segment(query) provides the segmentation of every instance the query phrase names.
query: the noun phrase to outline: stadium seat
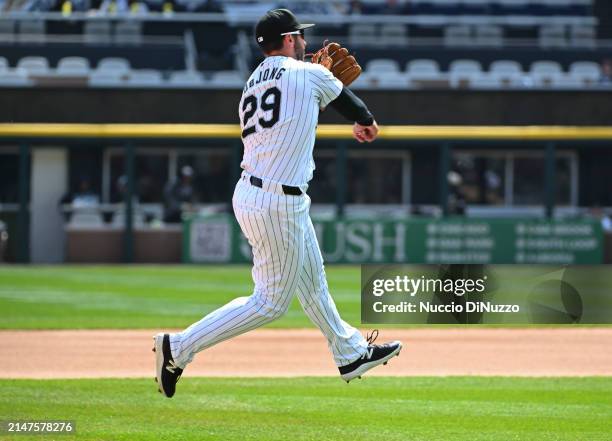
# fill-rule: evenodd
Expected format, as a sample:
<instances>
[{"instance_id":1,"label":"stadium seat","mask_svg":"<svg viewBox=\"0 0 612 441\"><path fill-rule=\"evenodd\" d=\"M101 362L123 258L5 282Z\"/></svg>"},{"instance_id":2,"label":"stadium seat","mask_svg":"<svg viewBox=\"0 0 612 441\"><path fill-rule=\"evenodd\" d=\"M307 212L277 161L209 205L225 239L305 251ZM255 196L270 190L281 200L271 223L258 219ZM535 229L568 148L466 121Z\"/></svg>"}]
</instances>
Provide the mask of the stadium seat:
<instances>
[{"instance_id":1,"label":"stadium seat","mask_svg":"<svg viewBox=\"0 0 612 441\"><path fill-rule=\"evenodd\" d=\"M56 75L67 76L85 76L89 75L90 69L89 62L86 58L80 57L66 57L59 60L56 70Z\"/></svg>"},{"instance_id":2,"label":"stadium seat","mask_svg":"<svg viewBox=\"0 0 612 441\"><path fill-rule=\"evenodd\" d=\"M567 46L567 41L565 33L565 26L561 25L551 25L547 26L541 26L539 29L539 46L544 49L549 48L562 48Z\"/></svg>"},{"instance_id":3,"label":"stadium seat","mask_svg":"<svg viewBox=\"0 0 612 441\"><path fill-rule=\"evenodd\" d=\"M30 76L35 75L46 75L50 72L48 60L45 57L37 56L28 56L30 57L25 57L19 60L16 67L25 70Z\"/></svg>"},{"instance_id":4,"label":"stadium seat","mask_svg":"<svg viewBox=\"0 0 612 441\"><path fill-rule=\"evenodd\" d=\"M481 83L482 87L492 87L496 84L501 88L518 87L523 84L523 71L520 63L510 60L498 60L491 63L488 74L482 76L477 80Z\"/></svg>"},{"instance_id":5,"label":"stadium seat","mask_svg":"<svg viewBox=\"0 0 612 441\"><path fill-rule=\"evenodd\" d=\"M459 72L457 73L449 73L448 79L450 87L455 88L471 88L480 78L481 74L473 72Z\"/></svg>"},{"instance_id":6,"label":"stadium seat","mask_svg":"<svg viewBox=\"0 0 612 441\"><path fill-rule=\"evenodd\" d=\"M406 65L406 72L411 73L439 73L440 69L438 64L435 60L427 59L416 59L409 61Z\"/></svg>"},{"instance_id":7,"label":"stadium seat","mask_svg":"<svg viewBox=\"0 0 612 441\"><path fill-rule=\"evenodd\" d=\"M450 64L449 71L449 82L451 87L456 88L469 87L479 78L482 73L481 66L479 62L472 60L455 60Z\"/></svg>"},{"instance_id":8,"label":"stadium seat","mask_svg":"<svg viewBox=\"0 0 612 441\"><path fill-rule=\"evenodd\" d=\"M497 89L514 88L522 86L522 75L518 74L504 73L490 72L488 73L482 73L476 76L474 76L470 82L470 87L478 89Z\"/></svg>"},{"instance_id":9,"label":"stadium seat","mask_svg":"<svg viewBox=\"0 0 612 441\"><path fill-rule=\"evenodd\" d=\"M143 69L141 70L134 70L130 72L124 84L131 86L157 86L162 85L162 76L160 72L156 70L150 69Z\"/></svg>"},{"instance_id":10,"label":"stadium seat","mask_svg":"<svg viewBox=\"0 0 612 441\"><path fill-rule=\"evenodd\" d=\"M503 28L499 26L485 26L481 25L475 27L475 44L481 47L503 47Z\"/></svg>"},{"instance_id":11,"label":"stadium seat","mask_svg":"<svg viewBox=\"0 0 612 441\"><path fill-rule=\"evenodd\" d=\"M185 71L178 71L172 72L167 83L174 86L201 86L205 84L205 80L200 72L193 70L187 70Z\"/></svg>"},{"instance_id":12,"label":"stadium seat","mask_svg":"<svg viewBox=\"0 0 612 441\"><path fill-rule=\"evenodd\" d=\"M399 64L395 60L389 59L375 59L370 61L366 65L366 71L371 73L376 72L400 72Z\"/></svg>"},{"instance_id":13,"label":"stadium seat","mask_svg":"<svg viewBox=\"0 0 612 441\"><path fill-rule=\"evenodd\" d=\"M125 59L121 58L114 58L105 58L99 61L97 68L98 71L111 72L121 74L127 74L131 69L129 61Z\"/></svg>"},{"instance_id":14,"label":"stadium seat","mask_svg":"<svg viewBox=\"0 0 612 441\"><path fill-rule=\"evenodd\" d=\"M0 86L12 87L15 86L28 86L32 85L32 83L28 76L27 72L24 70L19 68L11 70L0 71Z\"/></svg>"},{"instance_id":15,"label":"stadium seat","mask_svg":"<svg viewBox=\"0 0 612 441\"><path fill-rule=\"evenodd\" d=\"M440 73L440 69L438 64L435 60L423 59L417 59L408 62L406 66L406 72L412 77L420 77L435 78L439 77Z\"/></svg>"},{"instance_id":16,"label":"stadium seat","mask_svg":"<svg viewBox=\"0 0 612 441\"><path fill-rule=\"evenodd\" d=\"M0 72L4 72L8 70L10 66L9 65L8 60L4 57L0 57Z\"/></svg>"},{"instance_id":17,"label":"stadium seat","mask_svg":"<svg viewBox=\"0 0 612 441\"><path fill-rule=\"evenodd\" d=\"M570 42L571 46L575 47L586 48L595 48L597 44L596 37L596 29L592 26L572 26L570 29Z\"/></svg>"},{"instance_id":18,"label":"stadium seat","mask_svg":"<svg viewBox=\"0 0 612 441\"><path fill-rule=\"evenodd\" d=\"M41 20L25 20L17 22L18 34L18 41L26 43L44 43L46 40L46 28L45 21Z\"/></svg>"},{"instance_id":19,"label":"stadium seat","mask_svg":"<svg viewBox=\"0 0 612 441\"><path fill-rule=\"evenodd\" d=\"M349 31L348 38L350 46L361 46L374 45L378 44L379 40L379 36L377 34L377 29L376 25L372 24L351 24L349 27Z\"/></svg>"},{"instance_id":20,"label":"stadium seat","mask_svg":"<svg viewBox=\"0 0 612 441\"><path fill-rule=\"evenodd\" d=\"M88 82L89 86L98 87L115 87L123 85L122 73L117 71L95 71L90 74Z\"/></svg>"},{"instance_id":21,"label":"stadium seat","mask_svg":"<svg viewBox=\"0 0 612 441\"><path fill-rule=\"evenodd\" d=\"M406 72L408 79L410 85L419 86L423 85L423 83L432 82L437 82L445 79L445 76L440 71L438 63L434 60L422 59L416 59L418 60L413 60L407 63L407 67Z\"/></svg>"},{"instance_id":22,"label":"stadium seat","mask_svg":"<svg viewBox=\"0 0 612 441\"><path fill-rule=\"evenodd\" d=\"M579 80L585 85L593 85L598 83L601 77L601 68L599 64L592 62L582 61L584 62L575 62L570 65L569 71L568 75Z\"/></svg>"},{"instance_id":23,"label":"stadium seat","mask_svg":"<svg viewBox=\"0 0 612 441\"><path fill-rule=\"evenodd\" d=\"M381 27L381 33L379 41L381 45L388 46L406 46L408 43L408 37L405 25L401 24L388 24Z\"/></svg>"},{"instance_id":24,"label":"stadium seat","mask_svg":"<svg viewBox=\"0 0 612 441\"><path fill-rule=\"evenodd\" d=\"M213 74L212 78L211 85L219 87L243 87L245 79L236 71L218 71Z\"/></svg>"},{"instance_id":25,"label":"stadium seat","mask_svg":"<svg viewBox=\"0 0 612 441\"><path fill-rule=\"evenodd\" d=\"M469 46L474 43L471 33L471 26L466 26L461 25L459 26L447 26L444 30L444 45L448 47Z\"/></svg>"},{"instance_id":26,"label":"stadium seat","mask_svg":"<svg viewBox=\"0 0 612 441\"><path fill-rule=\"evenodd\" d=\"M481 65L478 61L472 60L465 60L461 59L459 60L455 60L450 63L449 70L450 73L481 73L482 69Z\"/></svg>"},{"instance_id":27,"label":"stadium seat","mask_svg":"<svg viewBox=\"0 0 612 441\"><path fill-rule=\"evenodd\" d=\"M392 72L380 72L374 73L370 72L369 84L371 88L382 89L404 89L408 87L409 83L408 76L403 73L390 71Z\"/></svg>"},{"instance_id":28,"label":"stadium seat","mask_svg":"<svg viewBox=\"0 0 612 441\"><path fill-rule=\"evenodd\" d=\"M573 89L578 90L583 89L587 86L581 78L570 76L572 75L560 75L562 76L555 77L552 81L552 87L560 89Z\"/></svg>"},{"instance_id":29,"label":"stadium seat","mask_svg":"<svg viewBox=\"0 0 612 441\"><path fill-rule=\"evenodd\" d=\"M115 41L117 44L134 45L140 45L143 39L142 30L142 26L141 22L129 21L118 22L115 28Z\"/></svg>"},{"instance_id":30,"label":"stadium seat","mask_svg":"<svg viewBox=\"0 0 612 441\"><path fill-rule=\"evenodd\" d=\"M489 71L492 73L501 74L517 74L522 75L523 71L521 66L519 62L510 60L497 60L491 63Z\"/></svg>"},{"instance_id":31,"label":"stadium seat","mask_svg":"<svg viewBox=\"0 0 612 441\"><path fill-rule=\"evenodd\" d=\"M561 66L558 62L554 61L535 61L531 66L530 73L540 73L559 74L563 72Z\"/></svg>"},{"instance_id":32,"label":"stadium seat","mask_svg":"<svg viewBox=\"0 0 612 441\"><path fill-rule=\"evenodd\" d=\"M535 87L554 87L563 76L563 72L559 63L552 61L537 61L532 64L529 74L529 77Z\"/></svg>"},{"instance_id":33,"label":"stadium seat","mask_svg":"<svg viewBox=\"0 0 612 441\"><path fill-rule=\"evenodd\" d=\"M111 43L111 23L107 21L86 21L84 29L84 40L86 44L91 45L107 45Z\"/></svg>"},{"instance_id":34,"label":"stadium seat","mask_svg":"<svg viewBox=\"0 0 612 441\"><path fill-rule=\"evenodd\" d=\"M375 75L376 74L371 75L364 71L350 86L350 88L356 90L367 89L371 88L370 79L371 77Z\"/></svg>"},{"instance_id":35,"label":"stadium seat","mask_svg":"<svg viewBox=\"0 0 612 441\"><path fill-rule=\"evenodd\" d=\"M15 40L15 22L11 20L0 20L0 42L7 43L13 43Z\"/></svg>"}]
</instances>

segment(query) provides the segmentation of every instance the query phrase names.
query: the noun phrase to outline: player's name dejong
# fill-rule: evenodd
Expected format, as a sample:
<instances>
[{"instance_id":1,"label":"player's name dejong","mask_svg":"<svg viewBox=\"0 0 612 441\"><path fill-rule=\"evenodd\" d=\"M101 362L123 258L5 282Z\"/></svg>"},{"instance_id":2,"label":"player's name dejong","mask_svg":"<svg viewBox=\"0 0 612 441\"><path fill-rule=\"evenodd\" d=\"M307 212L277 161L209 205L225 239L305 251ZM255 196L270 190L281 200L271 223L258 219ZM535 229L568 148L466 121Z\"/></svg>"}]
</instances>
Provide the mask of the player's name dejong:
<instances>
[{"instance_id":1,"label":"player's name dejong","mask_svg":"<svg viewBox=\"0 0 612 441\"><path fill-rule=\"evenodd\" d=\"M417 303L413 302L402 302L395 304L386 304L383 302L374 302L372 307L374 312L379 313L459 313L467 312L492 313L516 313L520 312L520 306L515 304L496 304L489 302L485 302L481 301L477 302L469 301L464 304L460 304L453 302L446 304L438 304L422 301Z\"/></svg>"},{"instance_id":2,"label":"player's name dejong","mask_svg":"<svg viewBox=\"0 0 612 441\"><path fill-rule=\"evenodd\" d=\"M260 70L257 78L251 78L243 88L243 93L247 91L247 90L255 85L259 84L263 81L274 80L279 80L282 76L282 74L287 70L284 68L273 67L275 68L269 68L264 70Z\"/></svg>"}]
</instances>

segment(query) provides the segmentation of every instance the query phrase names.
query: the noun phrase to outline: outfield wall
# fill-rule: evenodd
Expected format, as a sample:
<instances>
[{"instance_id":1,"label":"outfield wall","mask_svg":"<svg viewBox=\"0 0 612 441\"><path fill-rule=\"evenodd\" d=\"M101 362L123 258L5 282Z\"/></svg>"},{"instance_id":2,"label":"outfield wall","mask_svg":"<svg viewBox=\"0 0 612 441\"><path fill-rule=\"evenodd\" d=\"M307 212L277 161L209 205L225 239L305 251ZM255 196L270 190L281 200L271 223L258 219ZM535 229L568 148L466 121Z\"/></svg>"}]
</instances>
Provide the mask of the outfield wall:
<instances>
[{"instance_id":1,"label":"outfield wall","mask_svg":"<svg viewBox=\"0 0 612 441\"><path fill-rule=\"evenodd\" d=\"M61 199L64 180L60 179L52 189L39 180L32 178L31 171L36 169L37 177L44 175L50 166L55 170L66 170L67 151L86 151L93 146L112 146L123 151L127 186L124 210L124 225L115 226L111 243L121 242L121 259L126 262L136 261L136 227L134 223L134 206L136 150L141 147L180 146L187 149L210 148L229 149L233 154L232 168L226 172L234 183L240 170L238 164L241 151L240 127L236 125L214 124L0 124L0 154L6 149L17 152L18 198L12 209L13 217L11 239L17 261L28 262L33 255L39 263L62 261L59 257L66 251L59 242L47 243L41 239L46 234L64 234L58 221L61 214L53 202ZM592 161L585 161L579 156L581 171L580 195L600 195L594 199L582 196L572 202L575 216L581 206L610 205L608 162L612 149L612 127L544 126L383 126L375 148L408 152L414 156L414 183L404 182L397 184L421 191L408 204L417 205L437 204L442 217L450 215L449 202L450 191L448 179L453 149L470 149L501 152L511 149L535 152L543 158L543 199L537 215L555 219L557 199L556 161L562 151L584 152ZM323 147L335 152L335 214L340 218L344 216L347 197L347 151L370 150L372 146L357 144L352 138L350 125L319 125L317 148ZM31 222L31 216L44 216L55 222L55 231L48 232L49 222ZM50 162L45 151L51 147L54 153ZM109 259L115 260L118 253L109 251ZM75 250L86 248L76 243ZM516 208L509 204L506 209L511 211Z\"/></svg>"}]
</instances>

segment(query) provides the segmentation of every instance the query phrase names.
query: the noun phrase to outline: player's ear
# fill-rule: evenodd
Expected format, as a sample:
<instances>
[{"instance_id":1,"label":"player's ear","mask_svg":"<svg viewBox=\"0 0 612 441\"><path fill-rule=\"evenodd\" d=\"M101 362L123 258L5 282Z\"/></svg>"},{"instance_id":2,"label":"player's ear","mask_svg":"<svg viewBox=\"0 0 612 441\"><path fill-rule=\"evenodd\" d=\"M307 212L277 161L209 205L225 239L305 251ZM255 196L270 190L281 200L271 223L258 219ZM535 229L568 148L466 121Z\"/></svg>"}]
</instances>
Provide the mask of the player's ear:
<instances>
[{"instance_id":1,"label":"player's ear","mask_svg":"<svg viewBox=\"0 0 612 441\"><path fill-rule=\"evenodd\" d=\"M290 35L286 35L284 36L283 37L282 44L283 48L286 47L291 44Z\"/></svg>"}]
</instances>

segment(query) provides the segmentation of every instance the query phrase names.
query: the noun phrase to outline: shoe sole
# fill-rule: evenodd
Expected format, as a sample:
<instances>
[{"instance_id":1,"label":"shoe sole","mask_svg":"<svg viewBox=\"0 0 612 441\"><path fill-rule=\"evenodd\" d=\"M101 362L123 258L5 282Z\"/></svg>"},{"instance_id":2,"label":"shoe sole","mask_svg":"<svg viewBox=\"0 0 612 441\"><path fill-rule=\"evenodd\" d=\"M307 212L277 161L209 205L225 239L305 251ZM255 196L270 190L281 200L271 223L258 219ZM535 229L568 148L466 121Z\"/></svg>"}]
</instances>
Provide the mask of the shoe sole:
<instances>
[{"instance_id":1,"label":"shoe sole","mask_svg":"<svg viewBox=\"0 0 612 441\"><path fill-rule=\"evenodd\" d=\"M161 380L162 371L164 360L163 350L163 346L164 334L160 333L153 337L154 343L153 351L156 355L156 375L155 380L158 386L158 391L167 397L167 395L163 387L163 383Z\"/></svg>"},{"instance_id":2,"label":"shoe sole","mask_svg":"<svg viewBox=\"0 0 612 441\"><path fill-rule=\"evenodd\" d=\"M387 364L388 360L395 356L399 356L399 354L402 348L402 343L398 341L398 347L388 355L378 360L362 364L360 367L351 372L347 374L341 375L341 378L347 382L347 383L356 378L360 378L364 373L381 364Z\"/></svg>"}]
</instances>

